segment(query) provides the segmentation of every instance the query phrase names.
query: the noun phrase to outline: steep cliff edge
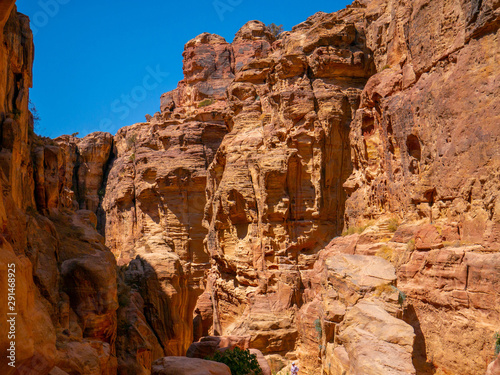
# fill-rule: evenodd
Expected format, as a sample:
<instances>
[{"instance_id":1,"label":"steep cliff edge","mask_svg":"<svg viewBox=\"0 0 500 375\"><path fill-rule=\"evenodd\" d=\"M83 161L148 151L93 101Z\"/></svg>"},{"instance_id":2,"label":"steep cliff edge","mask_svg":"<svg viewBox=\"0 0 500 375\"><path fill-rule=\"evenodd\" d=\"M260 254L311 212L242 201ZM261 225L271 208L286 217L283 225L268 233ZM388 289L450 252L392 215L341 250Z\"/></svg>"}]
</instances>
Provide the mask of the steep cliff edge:
<instances>
[{"instance_id":1,"label":"steep cliff edge","mask_svg":"<svg viewBox=\"0 0 500 375\"><path fill-rule=\"evenodd\" d=\"M103 237L97 233L96 205L90 204L85 197L94 197L94 173L103 176L103 162L107 161L112 142L111 136L97 135L102 142L95 144L94 152L90 151L95 142L92 136L82 140L66 137L53 141L36 136L33 131L33 118L28 108L34 49L28 18L17 12L13 2L2 2L0 9L1 42L0 47L0 120L1 129L0 180L2 195L0 202L0 289L1 299L0 348L3 354L0 360L0 373L5 374L47 374L52 371L87 374L115 374L117 365L115 353L117 296L116 262L111 252L105 247ZM78 179L73 180L73 171L84 181L85 193L78 192ZM102 158L92 156L98 153ZM75 198L83 200L80 204Z\"/></svg>"}]
</instances>

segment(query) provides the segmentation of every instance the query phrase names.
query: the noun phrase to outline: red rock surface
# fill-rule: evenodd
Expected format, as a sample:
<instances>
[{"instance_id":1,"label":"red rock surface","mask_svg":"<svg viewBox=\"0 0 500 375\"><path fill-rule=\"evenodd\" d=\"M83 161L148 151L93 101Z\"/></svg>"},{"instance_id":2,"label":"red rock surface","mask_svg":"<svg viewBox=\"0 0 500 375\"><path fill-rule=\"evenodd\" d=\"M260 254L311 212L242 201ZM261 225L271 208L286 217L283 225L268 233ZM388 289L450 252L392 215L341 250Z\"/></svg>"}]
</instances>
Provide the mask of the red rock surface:
<instances>
[{"instance_id":1,"label":"red rock surface","mask_svg":"<svg viewBox=\"0 0 500 375\"><path fill-rule=\"evenodd\" d=\"M4 355L0 361L1 374L22 373L52 374L63 373L86 374L116 374L117 361L115 355L117 294L116 285L116 262L111 252L104 246L104 238L96 231L97 221L96 215L98 203L97 189L108 155L104 144L111 144L111 135L93 135L82 140L66 137L67 142L43 139L33 134L33 118L28 109L28 91L32 81L33 44L28 18L16 12L13 1L3 1L0 6L0 123L1 127L0 182L3 193L0 202L0 224L2 229L0 237L0 291L3 302L7 301L7 264L16 264L16 369L8 366ZM78 166L76 154L81 153L84 162L80 165L81 181L86 187L82 196L78 195L78 182L73 181L73 169ZM10 343L7 339L7 325L4 319L0 325L0 349L6 353ZM5 302L0 308L1 313L6 316L8 306ZM90 205L84 201L93 193L94 204ZM82 211L77 203L77 198L82 198ZM96 144L82 147L86 143Z\"/></svg>"},{"instance_id":2,"label":"red rock surface","mask_svg":"<svg viewBox=\"0 0 500 375\"><path fill-rule=\"evenodd\" d=\"M177 357L165 357L154 362L151 374L154 375L230 375L231 373L229 367L224 364L195 358Z\"/></svg>"}]
</instances>

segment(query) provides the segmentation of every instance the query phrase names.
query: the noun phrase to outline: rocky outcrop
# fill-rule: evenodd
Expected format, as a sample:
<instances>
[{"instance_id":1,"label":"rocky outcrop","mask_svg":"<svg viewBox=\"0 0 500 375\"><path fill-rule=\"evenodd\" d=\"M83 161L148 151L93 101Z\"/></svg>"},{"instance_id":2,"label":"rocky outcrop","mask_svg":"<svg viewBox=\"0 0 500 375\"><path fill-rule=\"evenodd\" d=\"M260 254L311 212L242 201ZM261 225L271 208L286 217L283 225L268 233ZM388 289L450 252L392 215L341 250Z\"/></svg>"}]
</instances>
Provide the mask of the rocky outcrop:
<instances>
[{"instance_id":1,"label":"rocky outcrop","mask_svg":"<svg viewBox=\"0 0 500 375\"><path fill-rule=\"evenodd\" d=\"M364 90L360 107L353 122L351 134L354 172L345 185L350 195L346 205L346 216L351 224L386 214L397 213L408 220L426 218L432 221L455 221L460 229L460 238L470 243L480 243L498 251L497 177L499 166L498 132L497 121L498 74L488 72L498 58L498 2L492 1L480 3L455 1L438 1L428 5L423 2L398 5L398 17L384 17L380 5L372 2L367 13L373 20L367 30L367 44L373 51L386 52L376 60L379 73L371 77ZM407 32L401 33L402 25L407 25Z\"/></svg>"},{"instance_id":2,"label":"rocky outcrop","mask_svg":"<svg viewBox=\"0 0 500 375\"><path fill-rule=\"evenodd\" d=\"M113 143L113 138L110 133L96 132L81 139L71 136L61 136L48 143L40 140L33 146L33 155L35 178L35 195L38 211L45 212L61 207L76 210L80 209L89 210L97 214L101 213L100 206L104 192L103 184L107 167L111 154Z\"/></svg>"},{"instance_id":3,"label":"rocky outcrop","mask_svg":"<svg viewBox=\"0 0 500 375\"><path fill-rule=\"evenodd\" d=\"M378 74L370 78L363 92L361 103L351 127L351 140L354 172L345 184L349 197L346 203L346 219L351 227L367 225L368 220L399 217L409 223L418 222L416 233L403 236L393 244L382 244L374 251L391 252L395 262L404 263L398 270L398 287L408 295L408 308L404 319L415 327L416 338L414 363L419 373L437 372L483 374L491 349L491 338L500 318L496 309L492 307L498 299L498 222L498 169L500 164L498 144L498 74L489 69L498 64L498 49L499 3L494 1L484 2L439 1L430 3L416 2L395 5L390 17L376 1L366 5L366 15L372 20L367 30L367 44L374 51Z\"/></svg>"},{"instance_id":4,"label":"rocky outcrop","mask_svg":"<svg viewBox=\"0 0 500 375\"><path fill-rule=\"evenodd\" d=\"M344 345L333 349L333 360L336 366L341 368L349 374L416 374L412 361L413 342L414 336L412 327L392 316L378 303L362 301L354 306L346 315L340 327L339 339ZM343 368L344 360L338 353L347 353L347 368Z\"/></svg>"},{"instance_id":5,"label":"rocky outcrop","mask_svg":"<svg viewBox=\"0 0 500 375\"><path fill-rule=\"evenodd\" d=\"M345 194L341 186L351 172L348 135L350 121L358 105L362 88L373 69L371 53L364 46L363 32L350 23L341 21L334 15L323 15L298 26L275 42L267 34L259 35L258 42L273 43L271 51L264 47L254 59L241 66L228 90L231 132L225 137L209 170L210 176L207 187L208 204L205 213L205 222L208 229L206 248L213 260L212 277L216 324L213 331L225 334L252 335L251 345L267 354L285 354L295 350L298 337L297 314L301 304L301 271L312 268L318 251L342 231ZM256 24L250 22L238 33L234 43L243 43L241 35L249 35Z\"/></svg>"},{"instance_id":6,"label":"rocky outcrop","mask_svg":"<svg viewBox=\"0 0 500 375\"><path fill-rule=\"evenodd\" d=\"M8 270L15 274L15 303L2 305L0 309L3 315L14 312L12 325L4 319L0 325L0 349L5 353L14 345L15 357L8 360L4 354L0 361L0 373L5 374L21 373L54 374L115 374L117 365L115 353L117 296L116 287L116 262L111 252L105 247L103 237L96 231L97 219L97 205L78 207L76 203L78 180L73 180L73 171L78 169L78 154L92 154L77 146L93 138L112 140L110 136L96 135L80 140L66 136L68 143L40 138L33 133L33 117L28 108L29 98L28 91L32 81L33 46L28 17L17 13L12 0L0 4L0 123L1 129L0 182L3 193L0 202L0 222L2 229L0 239L0 265L2 301L8 301L8 293L14 283L8 283ZM108 157L100 144L97 151L104 156L99 160L89 157L85 160L96 175L103 176L103 164ZM90 185L93 178L84 172L84 178ZM16 336L8 338L7 332L13 328ZM16 368L7 364L14 361ZM93 193L90 187L85 194Z\"/></svg>"},{"instance_id":7,"label":"rocky outcrop","mask_svg":"<svg viewBox=\"0 0 500 375\"><path fill-rule=\"evenodd\" d=\"M412 362L413 344L415 335L412 327L401 320L403 310L399 300L399 291L396 287L396 277L395 268L387 261L379 257L345 254L344 241L334 239L327 249L320 252L319 259L312 270L305 275L305 281L309 286L304 298L304 304L299 311L299 335L298 358L303 370L313 373L315 368L322 367L325 373L370 374L398 373L403 374L415 373ZM317 352L317 356L310 355Z\"/></svg>"},{"instance_id":8,"label":"rocky outcrop","mask_svg":"<svg viewBox=\"0 0 500 375\"><path fill-rule=\"evenodd\" d=\"M451 246L442 238L454 232L449 228L425 224L402 224L388 241L383 229L383 223L368 226L361 235L357 234L336 239L324 251L337 251L344 254L376 255L390 261L397 268L397 277L398 299L401 304L403 320L412 326L416 335L413 350L413 362L418 374L446 371L457 374L464 368L473 373L483 374L486 362L491 357L493 332L497 329L490 326L499 320L495 307L498 303L498 294L496 286L498 282L498 253L487 251L480 245L461 245L459 241ZM430 246L424 246L421 250L416 247L415 238L424 232L432 233L441 232L439 245L432 250ZM465 356L461 355L464 351L477 354Z\"/></svg>"},{"instance_id":9,"label":"rocky outcrop","mask_svg":"<svg viewBox=\"0 0 500 375\"><path fill-rule=\"evenodd\" d=\"M14 204L23 210L34 205L32 190L33 186L32 172L30 163L29 134L32 129L32 122L31 115L28 109L29 89L32 85L32 69L34 50L31 31L29 27L29 19L25 16L17 13L11 1L5 1L2 5L0 20L1 30L0 41L2 42L0 62L0 104L1 145L0 160L4 181L3 186L8 185L12 187L10 195Z\"/></svg>"},{"instance_id":10,"label":"rocky outcrop","mask_svg":"<svg viewBox=\"0 0 500 375\"><path fill-rule=\"evenodd\" d=\"M172 332L163 344L165 355L183 355L192 341L192 316L198 296L202 293L204 272L210 259L203 249L203 242L206 232L201 225L205 203L206 167L211 161L226 130L224 123L216 119L206 122L192 118L141 124L120 130L115 139L115 157L107 181L103 206L106 218L106 243L114 253L120 264L129 264L133 259L134 270L145 269L144 280L158 280L152 283L145 281L144 287L160 285L162 298L155 300L154 305L164 304L171 320L162 324ZM148 295L159 293L153 288Z\"/></svg>"}]
</instances>

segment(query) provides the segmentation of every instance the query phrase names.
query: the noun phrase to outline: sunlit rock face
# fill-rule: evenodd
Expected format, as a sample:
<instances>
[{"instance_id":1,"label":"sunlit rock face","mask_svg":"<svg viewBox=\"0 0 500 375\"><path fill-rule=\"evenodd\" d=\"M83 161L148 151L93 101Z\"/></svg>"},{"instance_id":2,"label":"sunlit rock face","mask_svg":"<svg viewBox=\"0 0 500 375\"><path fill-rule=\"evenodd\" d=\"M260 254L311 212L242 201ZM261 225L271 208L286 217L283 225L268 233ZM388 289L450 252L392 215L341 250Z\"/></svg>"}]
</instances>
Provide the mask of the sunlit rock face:
<instances>
[{"instance_id":1,"label":"sunlit rock face","mask_svg":"<svg viewBox=\"0 0 500 375\"><path fill-rule=\"evenodd\" d=\"M117 257L119 264L128 264L133 260L140 261L144 267L152 267L162 289L161 297L167 305L168 313L171 317L172 333L164 342L165 355L184 355L192 339L192 316L197 298L203 291L204 272L209 266L209 255L204 251L203 242L207 231L201 226L206 201L205 192L207 169L227 129L219 113L214 112L205 119L192 117L179 119L160 119L156 116L151 123L138 124L120 130L115 137L115 156L107 180L104 203L106 243Z\"/></svg>"},{"instance_id":2,"label":"sunlit rock face","mask_svg":"<svg viewBox=\"0 0 500 375\"><path fill-rule=\"evenodd\" d=\"M254 45L262 45L253 59L242 63L227 91L230 113L229 132L225 137L210 168L207 189L208 202L204 220L207 228L206 249L211 256L213 265L209 282L216 304L214 332L240 335L251 334L251 345L267 354L283 355L295 351L304 331L299 310L304 302L303 272L312 269L319 250L342 231L346 196L342 186L352 171L349 140L349 126L358 107L362 90L368 78L374 72L373 55L365 47L364 32L350 22L345 22L334 15L319 14L285 34L278 40L260 32L250 45L256 24L251 21L236 34L235 60L242 51L246 56Z\"/></svg>"},{"instance_id":3,"label":"sunlit rock face","mask_svg":"<svg viewBox=\"0 0 500 375\"><path fill-rule=\"evenodd\" d=\"M498 74L490 69L498 63L497 29L498 3L486 2L480 6L472 2L449 1L436 1L428 7L420 2L397 7L398 17L393 19L381 17L368 27L368 46L376 51L386 48L387 52L376 59L379 72L371 78L364 89L361 104L351 128L354 173L345 185L350 195L346 207L346 216L352 225L360 220L398 212L407 219L429 218L432 222L441 220L453 222L459 227L461 239L499 250L498 208L495 202L498 190L499 156L498 134ZM407 33L401 33L401 25L407 25ZM379 6L371 12L381 13ZM376 30L388 29L386 34ZM386 43L392 48L382 47Z\"/></svg>"},{"instance_id":4,"label":"sunlit rock face","mask_svg":"<svg viewBox=\"0 0 500 375\"><path fill-rule=\"evenodd\" d=\"M499 235L500 216L499 185L500 157L498 120L499 116L498 30L499 2L436 1L431 3L417 2L369 2L364 10L366 19L371 20L367 27L367 46L374 51L377 73L370 78L363 91L360 107L355 115L350 134L353 173L344 185L348 193L345 216L350 227L364 226L371 220L382 220L397 217L408 224L399 228L391 243L376 245L367 242L380 242L382 236L366 233L365 244L360 243L355 251L377 253L384 245L396 254L405 255L398 266L398 287L406 293L408 305L404 318L416 329L414 363L419 373L483 374L488 362L492 360L493 334L500 321L499 310L492 305L498 305Z\"/></svg>"}]
</instances>

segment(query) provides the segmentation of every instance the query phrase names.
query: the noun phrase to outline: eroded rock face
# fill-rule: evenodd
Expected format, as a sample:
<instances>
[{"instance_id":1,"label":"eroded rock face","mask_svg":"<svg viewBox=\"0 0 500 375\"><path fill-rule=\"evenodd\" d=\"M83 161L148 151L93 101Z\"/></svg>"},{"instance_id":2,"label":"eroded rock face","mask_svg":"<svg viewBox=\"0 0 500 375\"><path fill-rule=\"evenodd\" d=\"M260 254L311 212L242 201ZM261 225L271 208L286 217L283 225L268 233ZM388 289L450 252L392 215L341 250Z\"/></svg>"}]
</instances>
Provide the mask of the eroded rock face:
<instances>
[{"instance_id":1,"label":"eroded rock face","mask_svg":"<svg viewBox=\"0 0 500 375\"><path fill-rule=\"evenodd\" d=\"M12 187L10 194L15 205L23 209L34 205L32 190L33 186L32 171L30 160L29 133L32 128L32 118L28 109L29 89L32 85L32 68L34 52L32 33L29 27L29 18L18 13L12 1L6 1L1 4L0 23L0 42L2 43L0 61L0 110L1 142L0 161L5 183Z\"/></svg>"},{"instance_id":2,"label":"eroded rock face","mask_svg":"<svg viewBox=\"0 0 500 375\"><path fill-rule=\"evenodd\" d=\"M103 184L113 145L113 138L110 133L95 132L81 139L73 136L61 136L50 142L38 141L34 148L35 196L38 210L45 212L61 207L73 210L89 210L100 215L100 206L104 192Z\"/></svg>"},{"instance_id":3,"label":"eroded rock face","mask_svg":"<svg viewBox=\"0 0 500 375\"><path fill-rule=\"evenodd\" d=\"M373 69L370 51L364 48L363 31L333 15L324 15L309 20L275 42L254 23L247 24L238 33L233 44L236 59L242 50L247 57L252 45L262 46L252 59L236 67L236 78L228 88L231 132L226 135L209 170L205 222L208 229L206 248L213 260L213 287L216 304L214 332L252 336L251 345L267 354L284 354L295 350L298 336L297 315L301 302L301 271L312 268L319 249L327 244L343 227L343 205L345 195L341 186L351 172L348 135L350 121L358 105L361 90ZM245 49L241 47L242 42L249 44ZM271 50L266 47L273 42Z\"/></svg>"},{"instance_id":4,"label":"eroded rock face","mask_svg":"<svg viewBox=\"0 0 500 375\"><path fill-rule=\"evenodd\" d=\"M355 374L361 373L376 374L399 370L393 373L414 373L412 358L414 334L413 328L401 320L402 307L398 302L398 294L395 267L383 258L365 255L345 254L345 244L340 240L334 240L327 249L321 251L313 270L305 273L304 278L309 288L303 296L304 303L299 312L299 325L300 343L298 347L298 358L303 369L308 372L314 372L316 368L322 367L324 372Z\"/></svg>"},{"instance_id":5,"label":"eroded rock face","mask_svg":"<svg viewBox=\"0 0 500 375\"><path fill-rule=\"evenodd\" d=\"M498 2L492 1L479 4L457 1L437 1L428 7L422 3L409 2L397 7L399 17L384 17L378 4L370 5L368 14L375 19L367 29L367 42L369 47L380 54L387 49L385 54L376 59L379 72L370 79L364 90L360 108L356 114L351 133L354 173L345 185L350 195L346 205L346 216L351 225L362 219L398 212L407 219L428 218L432 221L441 220L456 221L460 227L461 239L473 243L480 243L498 251L498 222L497 203L499 161L498 130L498 74L488 69L498 64ZM405 35L399 31L404 23L409 31ZM393 39L386 48L384 38ZM380 29L387 29L387 33L380 33Z\"/></svg>"},{"instance_id":6,"label":"eroded rock face","mask_svg":"<svg viewBox=\"0 0 500 375\"><path fill-rule=\"evenodd\" d=\"M39 258L39 263L34 266L25 253L28 241L27 227L30 221L23 212L26 207L34 205L32 169L30 159L29 139L28 135L30 118L28 108L28 91L31 84L31 73L33 53L32 37L27 17L18 14L12 1L5 1L0 7L0 116L1 136L0 167L0 183L3 193L0 202L0 222L2 229L0 241L0 255L1 293L4 306L0 307L2 314L7 317L8 307L8 269L15 269L16 276L17 306L19 313L16 319L16 330L19 340L16 348L17 362L21 368L36 358L40 359L42 369L51 368L55 359L55 349L56 335L49 311L41 298L37 296L38 291L34 286L33 273L38 273L46 262L51 263L53 256L49 251ZM0 324L0 348L5 354L10 345L8 338L9 326L5 318ZM50 268L41 282L48 288L57 285L56 276L50 274ZM13 368L7 366L8 359L4 355L0 363L0 372L8 374L13 372Z\"/></svg>"},{"instance_id":7,"label":"eroded rock face","mask_svg":"<svg viewBox=\"0 0 500 375\"><path fill-rule=\"evenodd\" d=\"M349 369L347 373L352 374L416 374L412 361L414 335L413 328L401 320L390 315L381 304L369 301L362 301L354 306L346 315L340 327L339 339L343 344L348 355Z\"/></svg>"},{"instance_id":8,"label":"eroded rock face","mask_svg":"<svg viewBox=\"0 0 500 375\"><path fill-rule=\"evenodd\" d=\"M204 272L210 259L203 249L203 241L206 231L201 225L205 203L206 166L210 163L220 142L226 131L225 125L219 121L206 122L189 119L185 120L166 120L162 123L137 125L123 129L115 136L116 156L107 179L106 193L103 205L106 217L106 242L121 264L139 264L145 273L144 280L157 278L162 291L155 303L165 303L171 317L165 329L174 330L167 340L163 334L165 355L183 355L192 341L192 315L198 296L202 293ZM149 292L153 295L158 293L153 287Z\"/></svg>"},{"instance_id":9,"label":"eroded rock face","mask_svg":"<svg viewBox=\"0 0 500 375\"><path fill-rule=\"evenodd\" d=\"M346 203L346 219L350 226L363 226L369 219L399 216L408 223L406 233L401 232L394 244L358 244L359 251L379 251L386 245L399 256L398 287L408 295L409 305L405 319L413 325L417 334L414 359L418 372L425 373L437 372L483 374L491 350L493 329L500 321L497 309L484 305L498 301L497 277L498 261L498 172L500 164L498 142L498 70L491 67L498 66L498 20L500 3L493 1L480 3L456 1L439 1L431 3L409 2L388 5L393 8L391 16L376 2L367 3L366 14L371 20L366 33L368 46L373 50L378 73L371 77L364 89L360 106L353 121L350 134L354 172L345 184L349 197ZM479 278L482 284L480 293L475 283ZM413 232L410 223L420 221ZM406 251L405 246L416 250Z\"/></svg>"},{"instance_id":10,"label":"eroded rock face","mask_svg":"<svg viewBox=\"0 0 500 375\"><path fill-rule=\"evenodd\" d=\"M94 150L102 155L101 162L107 161L106 149L99 141L107 137L99 134L82 140L66 137L69 141L63 144L36 136L33 132L33 118L28 108L28 92L32 79L33 46L28 17L17 13L12 1L3 1L0 7L0 123L1 130L0 182L3 193L0 202L0 224L3 229L0 238L0 268L2 301L8 301L7 270L15 268L16 292L16 351L15 368L8 366L5 355L0 361L0 373L5 374L17 373L58 374L115 374L117 365L115 353L117 296L116 287L116 262L111 252L104 246L104 238L96 231L97 219L95 214L97 206L81 206L92 211L78 209L75 192L78 188L78 181L73 181L73 170L77 168L78 145L93 137ZM9 327L4 319L0 325L0 348L5 354L10 345L7 334ZM103 176L103 164L89 156L94 175ZM4 304L0 309L6 317L8 305ZM94 177L85 175L88 185ZM93 194L92 189L89 184L86 194Z\"/></svg>"},{"instance_id":11,"label":"eroded rock face","mask_svg":"<svg viewBox=\"0 0 500 375\"><path fill-rule=\"evenodd\" d=\"M250 346L260 349L278 364L294 357L304 361L303 370L313 372L326 363L335 364L338 371L366 371L368 361L376 361L378 371L388 371L388 363L396 361L395 373L414 373L411 355L420 372L430 358L447 371L479 372L476 361L450 359L450 351L422 345L422 337L440 342L431 323L452 301L441 295L443 286L454 282L435 279L435 273L419 268L413 279L404 273L448 255L451 242L478 242L487 251L496 250L497 149L495 127L497 76L491 71L497 51L493 46L497 31L498 3L491 2L472 7L470 3L442 0L429 6L415 2L359 1L335 14L318 13L276 40L260 22L247 22L230 45L220 36L205 33L187 43L184 54L184 77L177 89L162 96L161 111L144 123L123 129L115 137L117 158L111 170L105 201L107 242L122 263L149 264L163 282L161 287L176 310L169 314L173 335L164 345L173 354L182 354L193 334L185 324L198 300L194 338L209 334L250 335ZM318 252L325 247L342 253L385 257L393 262L399 279L386 282L391 298L350 289L336 281L326 291L313 270L330 265ZM380 324L399 324L406 344L388 350L394 343L368 330L350 340L345 332L364 330L355 323L342 323L349 312L359 320L380 308L386 312ZM327 244L345 228L369 224L368 219L378 220L360 235L349 236ZM315 321L328 322L329 338L321 344L315 332ZM496 269L496 258L471 249L475 263L491 262L491 269ZM482 348L459 344L473 358L484 358ZM398 215L407 222L394 236L391 219ZM409 307L402 311L396 286L405 290ZM496 302L495 280L488 279L488 299ZM367 353L360 344L369 336L375 350ZM409 328L400 318L411 324L417 334L414 351ZM208 146L202 133L217 128ZM446 298L439 308L427 298ZM319 345L324 346L313 361L308 357ZM471 85L455 99L454 94L470 80ZM471 321L476 329L482 320L479 313ZM387 351L398 353L395 358L378 356ZM486 119L472 128L468 124L479 121L478 112ZM412 286L417 281L426 286L425 292ZM458 284L453 296L461 295L463 286ZM423 26L432 13L431 27ZM351 264L353 274L364 273ZM489 151L481 147L483 135ZM459 170L459 177L445 177ZM437 35L438 45L428 41ZM168 168L157 160L169 160ZM469 141L474 133L478 142ZM357 362L359 356L370 360Z\"/></svg>"}]
</instances>

